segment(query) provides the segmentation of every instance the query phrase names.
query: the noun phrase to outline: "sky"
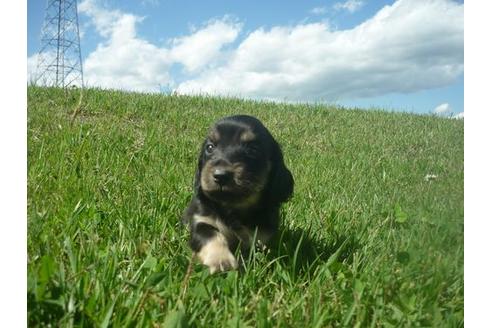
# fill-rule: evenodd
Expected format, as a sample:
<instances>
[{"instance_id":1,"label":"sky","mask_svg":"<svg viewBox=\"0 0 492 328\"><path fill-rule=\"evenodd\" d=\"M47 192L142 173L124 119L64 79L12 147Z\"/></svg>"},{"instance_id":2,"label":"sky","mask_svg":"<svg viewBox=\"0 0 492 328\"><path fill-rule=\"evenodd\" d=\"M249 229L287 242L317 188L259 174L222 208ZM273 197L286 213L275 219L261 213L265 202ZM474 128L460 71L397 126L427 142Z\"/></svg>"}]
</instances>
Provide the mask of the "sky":
<instances>
[{"instance_id":1,"label":"sky","mask_svg":"<svg viewBox=\"0 0 492 328\"><path fill-rule=\"evenodd\" d=\"M464 6L462 1L446 0L408 0L386 1L345 0L325 1L318 0L294 1L235 1L139 0L127 1L105 0L84 0L78 2L78 9L84 79L88 86L146 92L176 92L180 94L209 94L275 101L337 104L349 107L372 108L459 117L463 117L464 71ZM27 49L28 81L35 73L46 3L42 0L27 0Z\"/></svg>"}]
</instances>

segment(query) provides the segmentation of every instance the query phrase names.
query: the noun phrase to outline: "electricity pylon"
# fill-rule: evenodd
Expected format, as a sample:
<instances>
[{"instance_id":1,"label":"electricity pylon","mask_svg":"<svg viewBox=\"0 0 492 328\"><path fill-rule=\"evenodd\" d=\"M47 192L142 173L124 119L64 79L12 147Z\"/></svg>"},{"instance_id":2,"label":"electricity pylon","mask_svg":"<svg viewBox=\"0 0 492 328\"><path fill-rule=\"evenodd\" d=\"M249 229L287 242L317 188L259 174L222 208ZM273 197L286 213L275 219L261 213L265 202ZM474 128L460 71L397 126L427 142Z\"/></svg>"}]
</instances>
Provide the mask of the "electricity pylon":
<instances>
[{"instance_id":1,"label":"electricity pylon","mask_svg":"<svg viewBox=\"0 0 492 328\"><path fill-rule=\"evenodd\" d=\"M45 19L41 34L41 46L38 56L35 84L65 88L71 86L84 87L82 64L80 45L80 38L78 21L77 4L77 0L47 0Z\"/></svg>"}]
</instances>

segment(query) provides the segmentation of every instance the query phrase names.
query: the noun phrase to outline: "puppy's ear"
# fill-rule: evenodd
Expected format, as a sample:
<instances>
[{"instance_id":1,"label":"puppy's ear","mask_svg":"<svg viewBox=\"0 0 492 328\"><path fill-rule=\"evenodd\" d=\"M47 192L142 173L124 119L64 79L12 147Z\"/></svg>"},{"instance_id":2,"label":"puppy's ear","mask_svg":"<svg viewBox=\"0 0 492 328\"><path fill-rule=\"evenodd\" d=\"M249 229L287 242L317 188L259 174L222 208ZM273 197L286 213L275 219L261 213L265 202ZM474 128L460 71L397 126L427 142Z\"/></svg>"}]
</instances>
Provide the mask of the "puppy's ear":
<instances>
[{"instance_id":1,"label":"puppy's ear","mask_svg":"<svg viewBox=\"0 0 492 328\"><path fill-rule=\"evenodd\" d=\"M275 141L273 149L271 161L272 163L272 168L270 174L270 179L268 188L267 192L269 201L273 203L278 204L287 201L293 192L294 182L293 177L291 173L285 165L283 158L282 152L279 145Z\"/></svg>"}]
</instances>

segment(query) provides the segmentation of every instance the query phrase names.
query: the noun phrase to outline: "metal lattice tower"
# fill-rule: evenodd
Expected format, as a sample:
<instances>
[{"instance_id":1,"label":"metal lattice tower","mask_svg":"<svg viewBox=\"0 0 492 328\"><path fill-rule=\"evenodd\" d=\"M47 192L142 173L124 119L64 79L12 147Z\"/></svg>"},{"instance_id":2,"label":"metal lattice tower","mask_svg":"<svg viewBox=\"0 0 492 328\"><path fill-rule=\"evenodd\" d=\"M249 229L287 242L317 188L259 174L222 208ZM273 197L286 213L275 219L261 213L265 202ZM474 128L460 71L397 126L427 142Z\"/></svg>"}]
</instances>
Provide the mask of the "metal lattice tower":
<instances>
[{"instance_id":1,"label":"metal lattice tower","mask_svg":"<svg viewBox=\"0 0 492 328\"><path fill-rule=\"evenodd\" d=\"M47 0L46 12L45 19L41 34L41 47L38 56L37 68L35 80L35 84L65 88L71 86L84 87L80 42L77 7L77 0Z\"/></svg>"}]
</instances>

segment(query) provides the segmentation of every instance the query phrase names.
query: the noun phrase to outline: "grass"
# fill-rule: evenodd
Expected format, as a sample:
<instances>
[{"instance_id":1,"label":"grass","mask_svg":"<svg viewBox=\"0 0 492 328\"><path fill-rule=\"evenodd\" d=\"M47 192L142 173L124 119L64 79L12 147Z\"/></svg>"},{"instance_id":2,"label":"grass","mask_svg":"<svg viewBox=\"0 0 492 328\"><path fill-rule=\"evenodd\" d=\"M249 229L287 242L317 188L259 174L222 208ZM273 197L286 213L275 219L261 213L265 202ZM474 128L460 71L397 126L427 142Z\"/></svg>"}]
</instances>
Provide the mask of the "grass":
<instances>
[{"instance_id":1,"label":"grass","mask_svg":"<svg viewBox=\"0 0 492 328\"><path fill-rule=\"evenodd\" d=\"M86 91L80 115L71 124L71 111L78 101L77 93L30 86L28 90L28 326L175 327L462 327L464 314L463 279L463 144L464 134L463 121L424 115L343 109L319 105L294 105L205 97L153 95L91 89ZM283 146L285 159L295 178L295 195L283 208L282 232L268 252L253 251L244 271L211 275L200 265L189 266L191 253L187 245L188 233L180 224L180 216L192 194L192 181L200 144L209 126L218 118L237 113L251 114L261 119ZM437 179L425 180L427 174L437 175Z\"/></svg>"}]
</instances>

